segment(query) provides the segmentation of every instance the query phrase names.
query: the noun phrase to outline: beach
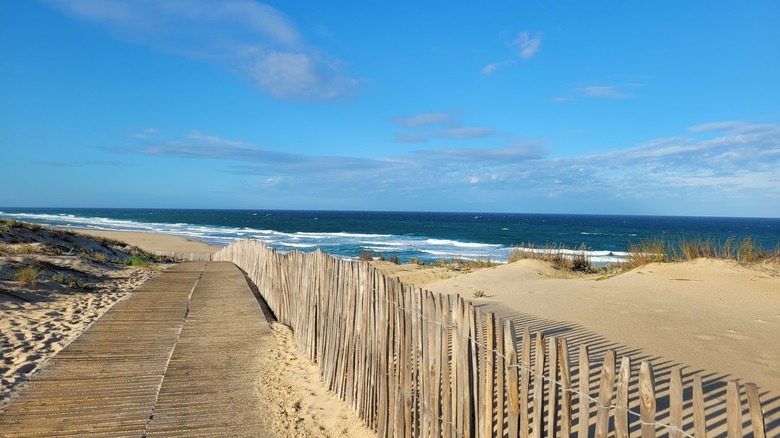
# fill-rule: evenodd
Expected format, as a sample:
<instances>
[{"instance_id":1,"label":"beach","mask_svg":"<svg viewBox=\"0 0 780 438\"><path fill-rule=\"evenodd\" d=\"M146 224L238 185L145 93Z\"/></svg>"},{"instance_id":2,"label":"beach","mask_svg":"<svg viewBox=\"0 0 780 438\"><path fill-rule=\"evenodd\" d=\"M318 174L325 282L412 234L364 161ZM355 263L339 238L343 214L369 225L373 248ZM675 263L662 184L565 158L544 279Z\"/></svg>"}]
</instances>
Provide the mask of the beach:
<instances>
[{"instance_id":1,"label":"beach","mask_svg":"<svg viewBox=\"0 0 780 438\"><path fill-rule=\"evenodd\" d=\"M768 425L777 424L780 395L780 374L776 365L780 360L780 266L775 262L747 266L732 261L700 259L689 262L652 264L610 277L564 273L539 260L528 260L467 272L462 272L413 264L373 263L390 277L398 277L405 283L440 293L460 294L485 311L495 312L497 316L519 320L530 325L532 331L538 330L568 339L573 349L582 341L593 347L594 357L611 348L640 360L685 367L683 373L700 372L712 379L737 380L756 383L761 392ZM301 436L371 436L347 406L325 390L316 368L296 349L290 329L275 323L276 346L267 356L269 372L257 386L269 395L269 413L282 434L294 432ZM31 352L23 359L14 359L30 371L65 345L114 302L124 296L144 278L136 273L110 294L96 291L101 300L64 295L47 304L19 303L5 297L1 329L13 351L22 350ZM207 252L219 249L195 240L175 236L130 232L89 232L94 235L125 241L148 251ZM45 334L55 332L57 325L68 326L67 335L58 334L57 343ZM79 319L77 309L91 317ZM18 317L19 309L25 309L26 318ZM64 311L52 310L54 305L64 306ZM474 298L476 291L481 291L485 297ZM19 377L4 377L5 383Z\"/></svg>"}]
</instances>

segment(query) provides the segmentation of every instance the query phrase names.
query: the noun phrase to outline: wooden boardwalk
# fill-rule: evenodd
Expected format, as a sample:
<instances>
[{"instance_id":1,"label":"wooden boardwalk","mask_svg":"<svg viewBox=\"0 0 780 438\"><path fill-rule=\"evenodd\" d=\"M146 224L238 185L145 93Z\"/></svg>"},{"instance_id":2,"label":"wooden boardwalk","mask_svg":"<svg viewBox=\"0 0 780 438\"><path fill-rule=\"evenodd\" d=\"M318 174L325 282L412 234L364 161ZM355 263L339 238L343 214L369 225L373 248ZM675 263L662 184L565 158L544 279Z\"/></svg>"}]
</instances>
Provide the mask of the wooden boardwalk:
<instances>
[{"instance_id":1,"label":"wooden boardwalk","mask_svg":"<svg viewBox=\"0 0 780 438\"><path fill-rule=\"evenodd\" d=\"M53 358L24 385L10 405L0 416L0 437L70 436L133 437L182 436L270 436L264 429L262 412L255 381L259 373L258 358L273 339L267 319L242 274L231 262L185 262L147 282L126 299L119 302L79 337Z\"/></svg>"}]
</instances>

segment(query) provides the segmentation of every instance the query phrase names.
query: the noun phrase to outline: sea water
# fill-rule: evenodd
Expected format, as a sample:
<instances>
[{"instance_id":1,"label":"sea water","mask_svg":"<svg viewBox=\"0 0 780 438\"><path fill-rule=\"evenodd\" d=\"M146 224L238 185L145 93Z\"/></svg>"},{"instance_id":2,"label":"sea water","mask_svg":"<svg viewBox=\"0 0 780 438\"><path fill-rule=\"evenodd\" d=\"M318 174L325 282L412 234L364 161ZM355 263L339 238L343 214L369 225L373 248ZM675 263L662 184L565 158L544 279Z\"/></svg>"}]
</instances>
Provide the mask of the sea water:
<instances>
[{"instance_id":1,"label":"sea water","mask_svg":"<svg viewBox=\"0 0 780 438\"><path fill-rule=\"evenodd\" d=\"M397 257L402 261L417 259L427 262L454 258L477 259L505 262L513 247L556 245L577 248L584 244L592 262L598 264L615 263L624 259L631 244L645 239L662 238L670 240L703 238L723 242L730 237L739 238L750 237L767 250L774 250L780 242L780 218L743 218L546 214L334 211L165 209L68 209L46 208L0 208L0 218L34 222L54 227L150 232L168 234L201 240L208 243L224 246L237 239L253 239L260 240L281 251L313 251L319 248L335 256L354 259L367 250L375 256Z\"/></svg>"}]
</instances>

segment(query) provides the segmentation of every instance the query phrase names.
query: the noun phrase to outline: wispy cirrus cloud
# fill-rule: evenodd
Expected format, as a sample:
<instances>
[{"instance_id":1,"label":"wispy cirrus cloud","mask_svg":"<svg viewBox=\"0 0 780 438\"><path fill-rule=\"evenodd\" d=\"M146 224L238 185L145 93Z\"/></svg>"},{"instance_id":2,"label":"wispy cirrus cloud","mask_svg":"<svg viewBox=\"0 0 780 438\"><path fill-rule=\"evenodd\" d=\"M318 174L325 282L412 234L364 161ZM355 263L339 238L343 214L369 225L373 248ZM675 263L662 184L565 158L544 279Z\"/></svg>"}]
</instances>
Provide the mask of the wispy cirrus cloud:
<instances>
[{"instance_id":1,"label":"wispy cirrus cloud","mask_svg":"<svg viewBox=\"0 0 780 438\"><path fill-rule=\"evenodd\" d=\"M462 126L457 114L453 112L443 111L439 112L422 113L409 116L392 117L391 121L401 127L410 129L410 132L399 134L395 136L395 141L403 143L423 143L432 138L442 138L463 139L480 138L498 135L498 132L490 128L475 126Z\"/></svg>"},{"instance_id":2,"label":"wispy cirrus cloud","mask_svg":"<svg viewBox=\"0 0 780 438\"><path fill-rule=\"evenodd\" d=\"M483 67L481 71L482 75L489 75L493 73L498 70L498 69L515 63L512 59L507 61L503 61L489 64Z\"/></svg>"},{"instance_id":3,"label":"wispy cirrus cloud","mask_svg":"<svg viewBox=\"0 0 780 438\"><path fill-rule=\"evenodd\" d=\"M524 60L530 60L541 50L542 36L541 32L537 32L533 35L528 31L522 31L512 40L510 46L515 50L518 57ZM492 74L501 68L511 65L516 63L514 59L509 59L488 64L482 67L480 72L483 76Z\"/></svg>"},{"instance_id":4,"label":"wispy cirrus cloud","mask_svg":"<svg viewBox=\"0 0 780 438\"><path fill-rule=\"evenodd\" d=\"M261 91L278 99L293 100L328 100L349 94L355 90L359 81L346 75L339 60L326 55L306 42L291 19L273 6L250 0L224 0L220 1L196 0L46 0L51 4L78 19L95 22L117 37L181 56L207 60L218 64L246 78Z\"/></svg>"},{"instance_id":5,"label":"wispy cirrus cloud","mask_svg":"<svg viewBox=\"0 0 780 438\"><path fill-rule=\"evenodd\" d=\"M607 152L595 154L551 157L549 146L543 141L516 142L504 147L481 148L453 147L418 149L395 155L369 158L361 157L306 155L268 149L236 140L223 139L217 136L194 133L179 141L145 143L135 147L112 150L117 153L174 159L180 158L229 162L224 171L243 178L257 178L266 189L279 191L280 195L293 188L343 194L345 200L362 195L372 198L381 189L383 196L393 193L406 200L432 192L452 194L454 202L466 192L509 202L517 202L532 197L536 199L552 198L571 203L598 203L605 209L610 202L630 200L649 202L662 199L675 199L685 203L728 205L741 199L764 199L768 205L780 206L780 125L759 125L740 122L717 122L690 127L697 137L681 136L653 139L641 144Z\"/></svg>"},{"instance_id":6,"label":"wispy cirrus cloud","mask_svg":"<svg viewBox=\"0 0 780 438\"><path fill-rule=\"evenodd\" d=\"M458 119L455 113L441 111L443 112L434 112L422 113L409 116L402 116L390 118L394 123L400 126L407 127L417 127L435 125L444 125L453 123Z\"/></svg>"},{"instance_id":7,"label":"wispy cirrus cloud","mask_svg":"<svg viewBox=\"0 0 780 438\"><path fill-rule=\"evenodd\" d=\"M601 85L599 86L590 86L584 87L579 90L584 96L593 97L615 99L625 99L633 97L633 95L621 89L620 87L612 85Z\"/></svg>"},{"instance_id":8,"label":"wispy cirrus cloud","mask_svg":"<svg viewBox=\"0 0 780 438\"><path fill-rule=\"evenodd\" d=\"M623 84L619 85L590 85L572 89L569 94L565 95L556 96L550 99L551 102L562 103L573 101L579 98L585 98L621 100L635 98L634 94L625 90L628 88L634 88L642 85L640 84Z\"/></svg>"},{"instance_id":9,"label":"wispy cirrus cloud","mask_svg":"<svg viewBox=\"0 0 780 438\"><path fill-rule=\"evenodd\" d=\"M524 31L519 33L513 42L513 45L517 48L519 56L524 59L529 59L535 56L539 52L541 48L542 36L540 32L536 32L532 37L529 31Z\"/></svg>"}]
</instances>

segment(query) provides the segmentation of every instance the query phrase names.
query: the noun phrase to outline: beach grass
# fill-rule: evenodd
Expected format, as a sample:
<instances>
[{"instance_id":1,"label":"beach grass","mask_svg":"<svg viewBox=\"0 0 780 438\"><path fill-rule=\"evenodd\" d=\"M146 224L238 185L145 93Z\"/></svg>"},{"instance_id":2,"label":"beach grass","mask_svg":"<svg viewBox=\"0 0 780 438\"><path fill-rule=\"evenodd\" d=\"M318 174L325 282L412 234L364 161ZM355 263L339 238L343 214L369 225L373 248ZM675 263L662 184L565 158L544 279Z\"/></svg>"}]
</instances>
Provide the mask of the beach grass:
<instances>
[{"instance_id":1,"label":"beach grass","mask_svg":"<svg viewBox=\"0 0 780 438\"><path fill-rule=\"evenodd\" d=\"M77 288L81 287L81 284L73 275L60 272L56 272L52 277L53 280L59 283L67 286L71 288Z\"/></svg>"},{"instance_id":2,"label":"beach grass","mask_svg":"<svg viewBox=\"0 0 780 438\"><path fill-rule=\"evenodd\" d=\"M732 236L724 240L699 236L695 238L681 237L675 240L668 240L660 238L647 239L629 243L629 253L628 260L622 266L629 269L652 263L688 261L704 258L731 260L743 263L753 263L771 259L780 259L780 244L772 251L766 251L753 237L736 238Z\"/></svg>"},{"instance_id":3,"label":"beach grass","mask_svg":"<svg viewBox=\"0 0 780 438\"><path fill-rule=\"evenodd\" d=\"M28 266L18 271L15 275L16 280L23 286L33 286L37 283L40 273L40 269L34 266Z\"/></svg>"},{"instance_id":4,"label":"beach grass","mask_svg":"<svg viewBox=\"0 0 780 438\"><path fill-rule=\"evenodd\" d=\"M588 255L589 248L584 244L575 249L562 244L548 242L543 245L538 246L533 243L522 243L515 247L509 252L507 260L511 263L524 259L531 259L540 260L548 262L556 269L564 271L585 272L594 272L595 269Z\"/></svg>"},{"instance_id":5,"label":"beach grass","mask_svg":"<svg viewBox=\"0 0 780 438\"><path fill-rule=\"evenodd\" d=\"M124 260L124 264L127 266L130 266L142 268L148 268L152 262L148 258L138 255L131 255Z\"/></svg>"}]
</instances>

